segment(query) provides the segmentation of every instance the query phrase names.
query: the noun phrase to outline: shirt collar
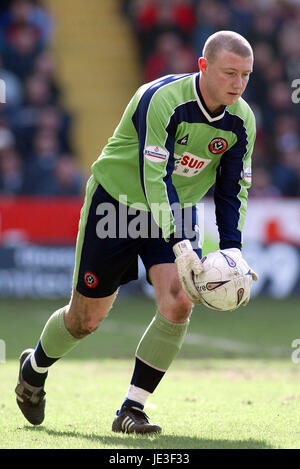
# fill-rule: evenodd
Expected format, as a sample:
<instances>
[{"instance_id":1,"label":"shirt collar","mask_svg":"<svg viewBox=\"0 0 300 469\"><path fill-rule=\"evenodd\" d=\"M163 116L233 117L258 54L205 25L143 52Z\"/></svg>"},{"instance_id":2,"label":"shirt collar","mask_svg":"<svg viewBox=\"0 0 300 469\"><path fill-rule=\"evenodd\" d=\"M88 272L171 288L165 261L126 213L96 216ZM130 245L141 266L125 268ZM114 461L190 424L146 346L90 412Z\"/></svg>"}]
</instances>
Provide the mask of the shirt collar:
<instances>
[{"instance_id":1,"label":"shirt collar","mask_svg":"<svg viewBox=\"0 0 300 469\"><path fill-rule=\"evenodd\" d=\"M199 85L200 73L196 73L194 77L194 90L198 105L199 105L200 109L206 118L209 122L213 122L222 119L224 116L226 108L226 106L224 106L223 110L217 114L213 113L210 112L207 107L202 96Z\"/></svg>"}]
</instances>

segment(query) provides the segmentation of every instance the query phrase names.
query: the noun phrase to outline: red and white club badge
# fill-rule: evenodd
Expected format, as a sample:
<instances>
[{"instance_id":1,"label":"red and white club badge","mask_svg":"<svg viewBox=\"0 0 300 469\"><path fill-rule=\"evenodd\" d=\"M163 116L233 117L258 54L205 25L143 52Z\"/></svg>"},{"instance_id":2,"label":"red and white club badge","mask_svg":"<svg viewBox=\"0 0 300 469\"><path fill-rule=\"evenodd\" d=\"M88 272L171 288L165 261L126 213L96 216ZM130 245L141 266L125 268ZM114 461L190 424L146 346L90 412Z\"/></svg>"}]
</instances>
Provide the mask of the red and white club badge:
<instances>
[{"instance_id":1,"label":"red and white club badge","mask_svg":"<svg viewBox=\"0 0 300 469\"><path fill-rule=\"evenodd\" d=\"M95 288L98 284L98 280L95 274L94 274L90 272L86 272L84 275L84 281L87 287L91 288Z\"/></svg>"},{"instance_id":2,"label":"red and white club badge","mask_svg":"<svg viewBox=\"0 0 300 469\"><path fill-rule=\"evenodd\" d=\"M221 138L215 138L210 142L209 146L209 150L214 154L218 154L222 153L227 149L228 145L227 141L225 139Z\"/></svg>"}]
</instances>

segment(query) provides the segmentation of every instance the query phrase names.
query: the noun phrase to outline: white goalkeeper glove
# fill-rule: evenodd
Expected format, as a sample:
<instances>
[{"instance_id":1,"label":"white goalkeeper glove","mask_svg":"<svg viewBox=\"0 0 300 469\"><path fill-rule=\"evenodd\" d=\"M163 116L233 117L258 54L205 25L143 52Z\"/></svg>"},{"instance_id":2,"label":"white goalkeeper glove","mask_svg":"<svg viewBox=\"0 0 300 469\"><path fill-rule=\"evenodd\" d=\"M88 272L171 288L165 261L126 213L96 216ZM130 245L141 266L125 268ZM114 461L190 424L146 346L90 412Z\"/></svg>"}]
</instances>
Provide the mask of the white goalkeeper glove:
<instances>
[{"instance_id":1,"label":"white goalkeeper glove","mask_svg":"<svg viewBox=\"0 0 300 469\"><path fill-rule=\"evenodd\" d=\"M230 253L240 255L238 256L242 257L242 253L241 253L240 249L236 248L230 248L226 249L222 249L221 251L230 256ZM252 269L248 266L253 281L257 281L258 279L259 278L257 273ZM249 302L250 298L250 295L242 304L242 306L246 306ZM245 259L244 260L246 263Z\"/></svg>"},{"instance_id":2,"label":"white goalkeeper glove","mask_svg":"<svg viewBox=\"0 0 300 469\"><path fill-rule=\"evenodd\" d=\"M203 270L203 265L199 257L193 249L191 244L189 240L185 240L177 243L173 246L173 251L176 257L175 262L177 266L179 278L183 289L188 297L193 303L197 304L201 303L200 297L199 293L196 288L193 279L194 275L200 274Z\"/></svg>"}]
</instances>

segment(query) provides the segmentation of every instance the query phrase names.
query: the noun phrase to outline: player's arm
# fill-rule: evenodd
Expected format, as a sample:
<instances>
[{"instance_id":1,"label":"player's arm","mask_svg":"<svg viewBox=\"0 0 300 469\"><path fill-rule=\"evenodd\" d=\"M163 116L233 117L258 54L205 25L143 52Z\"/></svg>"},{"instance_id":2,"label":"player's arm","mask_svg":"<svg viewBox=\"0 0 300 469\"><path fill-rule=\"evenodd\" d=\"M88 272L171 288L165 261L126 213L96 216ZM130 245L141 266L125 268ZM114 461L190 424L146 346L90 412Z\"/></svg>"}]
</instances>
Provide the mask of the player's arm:
<instances>
[{"instance_id":1,"label":"player's arm","mask_svg":"<svg viewBox=\"0 0 300 469\"><path fill-rule=\"evenodd\" d=\"M217 174L214 195L216 210L216 217L220 239L220 248L229 254L232 250L241 254L242 245L242 233L247 209L248 195L248 191L251 186L251 160L255 139L255 122L253 116L247 127L243 127L235 145L223 155L218 169ZM249 267L253 280L258 280L258 275Z\"/></svg>"},{"instance_id":2,"label":"player's arm","mask_svg":"<svg viewBox=\"0 0 300 469\"><path fill-rule=\"evenodd\" d=\"M172 182L172 174L174 167L174 141L176 130L176 123L172 118L173 109L167 101L164 93L159 90L153 93L149 88L141 98L133 117L133 121L139 137L139 148L140 178L142 187L150 210L156 223L162 230L165 240L169 241L175 244L176 240L174 240L175 232L177 241L184 239L182 227L182 222L178 208L180 204L177 192Z\"/></svg>"},{"instance_id":3,"label":"player's arm","mask_svg":"<svg viewBox=\"0 0 300 469\"><path fill-rule=\"evenodd\" d=\"M133 121L138 133L139 139L140 177L145 196L154 219L163 232L164 239L173 245L179 277L183 288L188 297L195 303L199 303L199 296L193 281L193 275L201 272L202 264L197 254L193 251L190 241L185 239L183 219L181 214L179 197L172 181L172 175L174 168L174 142L177 126L172 109L163 92L150 96L149 89L141 99L134 116Z\"/></svg>"},{"instance_id":4,"label":"player's arm","mask_svg":"<svg viewBox=\"0 0 300 469\"><path fill-rule=\"evenodd\" d=\"M255 138L255 123L254 116L250 115L248 125L242 125L236 142L222 157L217 171L214 195L216 214L216 218L220 240L220 249L235 248L242 249L242 233L247 209L248 195L248 190L251 185L251 158L253 150Z\"/></svg>"}]
</instances>

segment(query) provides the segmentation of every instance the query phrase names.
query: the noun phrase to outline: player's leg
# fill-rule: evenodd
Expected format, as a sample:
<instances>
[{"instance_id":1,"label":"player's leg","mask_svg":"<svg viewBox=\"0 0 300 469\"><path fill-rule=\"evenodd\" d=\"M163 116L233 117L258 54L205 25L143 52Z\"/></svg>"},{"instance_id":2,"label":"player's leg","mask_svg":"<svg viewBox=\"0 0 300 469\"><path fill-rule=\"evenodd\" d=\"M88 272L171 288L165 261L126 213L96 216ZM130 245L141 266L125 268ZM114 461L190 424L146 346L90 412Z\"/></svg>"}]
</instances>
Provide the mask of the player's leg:
<instances>
[{"instance_id":1,"label":"player's leg","mask_svg":"<svg viewBox=\"0 0 300 469\"><path fill-rule=\"evenodd\" d=\"M158 310L145 332L137 348L134 371L129 388L121 408L116 417L112 427L113 431L118 431L154 433L159 433L162 429L155 424L151 425L143 416L144 405L149 395L153 393L179 351L184 339L192 309L192 304L185 294L179 281L176 264L157 264L150 268L149 273L156 297ZM136 421L134 417L134 411L140 418L140 425L136 425Z\"/></svg>"},{"instance_id":2,"label":"player's leg","mask_svg":"<svg viewBox=\"0 0 300 469\"><path fill-rule=\"evenodd\" d=\"M22 372L24 380L33 386L42 386L47 376L47 372L49 367L60 358L64 356L68 353L78 344L80 340L96 330L110 309L116 296L116 292L108 297L102 298L91 298L85 297L75 290L73 290L71 300L69 304L53 313L48 320L43 330L35 351L25 363Z\"/></svg>"},{"instance_id":3,"label":"player's leg","mask_svg":"<svg viewBox=\"0 0 300 469\"><path fill-rule=\"evenodd\" d=\"M181 286L177 272L177 268L175 264L161 264L150 267L149 274L154 289L157 303L157 312L142 337L136 351L136 363L129 390L124 405L130 405L134 401L134 406L138 401L138 406L142 409L149 394L152 394L182 346L183 340L188 327L189 319L193 305L186 295Z\"/></svg>"},{"instance_id":4,"label":"player's leg","mask_svg":"<svg viewBox=\"0 0 300 469\"><path fill-rule=\"evenodd\" d=\"M17 402L23 414L29 422L35 425L41 424L44 418L45 400L44 384L48 374L48 368L61 358L67 354L85 337L97 329L100 323L105 317L111 307L116 296L116 292L108 297L102 298L91 298L85 297L78 292L74 290L71 299L70 304L53 313L47 322L43 330L39 341L35 349L27 349L21 354L20 361L20 367L18 383L16 388Z\"/></svg>"},{"instance_id":5,"label":"player's leg","mask_svg":"<svg viewBox=\"0 0 300 469\"><path fill-rule=\"evenodd\" d=\"M136 353L135 365L130 385L124 401L113 424L113 431L142 431L142 424L135 430L132 416L129 410L134 409L141 414L148 396L153 393L179 351L183 342L186 333L193 304L189 300L182 289L177 272L177 267L174 262L175 258L171 243L167 243L163 238L150 238L140 252L141 257L154 288L157 304L156 314L146 330L139 343ZM197 224L197 212L196 207L191 207L183 213L185 222L185 233L193 243L195 250L200 257L202 256L199 237L200 233ZM149 433L159 431L155 425L151 426L144 422Z\"/></svg>"},{"instance_id":6,"label":"player's leg","mask_svg":"<svg viewBox=\"0 0 300 469\"><path fill-rule=\"evenodd\" d=\"M79 223L79 229L76 246L76 254L73 281L73 293L70 304L56 311L49 319L43 331L39 342L35 350L31 349L25 351L21 354L19 378L16 390L18 404L24 414L31 423L40 424L44 417L44 384L49 366L56 362L60 357L64 356L78 344L82 338L94 331L105 316L112 305L118 289L122 282L135 278L137 269L134 262L129 262L132 252L123 253L123 244L118 239L102 238L96 228L101 216L96 212L100 204L104 203L111 208L114 215L116 202L91 178L87 185L86 196ZM126 269L128 263L130 268Z\"/></svg>"}]
</instances>

